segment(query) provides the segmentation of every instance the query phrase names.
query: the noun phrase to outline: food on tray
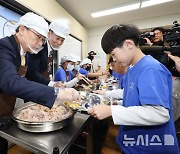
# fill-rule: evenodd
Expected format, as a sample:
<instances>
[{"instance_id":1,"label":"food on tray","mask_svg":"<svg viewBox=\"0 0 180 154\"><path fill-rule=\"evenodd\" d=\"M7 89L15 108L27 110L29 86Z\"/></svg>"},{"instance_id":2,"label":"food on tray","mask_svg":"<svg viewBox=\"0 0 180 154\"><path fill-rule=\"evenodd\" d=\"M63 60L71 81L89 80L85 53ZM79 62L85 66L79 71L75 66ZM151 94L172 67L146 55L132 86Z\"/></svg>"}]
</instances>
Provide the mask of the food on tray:
<instances>
[{"instance_id":1,"label":"food on tray","mask_svg":"<svg viewBox=\"0 0 180 154\"><path fill-rule=\"evenodd\" d=\"M38 104L36 105L35 105L22 109L19 113L16 118L20 120L31 122L41 122L56 121L61 121L67 118L72 114L71 110L67 111L67 110L64 106L56 104L50 109L47 107Z\"/></svg>"},{"instance_id":2,"label":"food on tray","mask_svg":"<svg viewBox=\"0 0 180 154\"><path fill-rule=\"evenodd\" d=\"M93 88L93 85L88 85L89 88Z\"/></svg>"},{"instance_id":3,"label":"food on tray","mask_svg":"<svg viewBox=\"0 0 180 154\"><path fill-rule=\"evenodd\" d=\"M66 106L71 108L78 109L80 106L80 104L75 102L76 103L72 102L65 102L65 104Z\"/></svg>"}]
</instances>

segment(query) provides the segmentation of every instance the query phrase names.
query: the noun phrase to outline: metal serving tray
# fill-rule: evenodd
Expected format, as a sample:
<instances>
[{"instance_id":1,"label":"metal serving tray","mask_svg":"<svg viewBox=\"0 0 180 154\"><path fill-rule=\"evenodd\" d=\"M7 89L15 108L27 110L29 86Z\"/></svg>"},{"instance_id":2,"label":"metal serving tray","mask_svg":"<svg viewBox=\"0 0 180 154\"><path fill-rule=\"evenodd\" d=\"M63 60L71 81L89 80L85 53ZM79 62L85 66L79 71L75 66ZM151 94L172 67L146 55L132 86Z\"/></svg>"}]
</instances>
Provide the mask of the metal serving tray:
<instances>
[{"instance_id":1,"label":"metal serving tray","mask_svg":"<svg viewBox=\"0 0 180 154\"><path fill-rule=\"evenodd\" d=\"M30 107L37 104L30 102L29 102L27 103L26 103L14 109L12 116L12 118L16 123L19 128L25 131L32 132L49 132L57 130L62 128L70 124L74 118L74 113L72 109L65 107L67 110L67 112L71 112L70 116L67 118L61 121L53 122L55 121L49 122L31 122L20 120L16 118L20 111L28 107Z\"/></svg>"}]
</instances>

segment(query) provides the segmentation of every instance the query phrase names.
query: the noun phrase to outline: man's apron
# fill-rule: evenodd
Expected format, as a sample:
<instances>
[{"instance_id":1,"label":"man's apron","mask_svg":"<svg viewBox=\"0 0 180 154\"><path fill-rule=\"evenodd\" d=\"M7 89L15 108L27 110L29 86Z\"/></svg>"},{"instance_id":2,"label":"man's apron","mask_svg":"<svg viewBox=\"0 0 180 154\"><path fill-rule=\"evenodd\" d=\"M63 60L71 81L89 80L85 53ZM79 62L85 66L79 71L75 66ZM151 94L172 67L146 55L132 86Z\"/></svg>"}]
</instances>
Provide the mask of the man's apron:
<instances>
[{"instance_id":1,"label":"man's apron","mask_svg":"<svg viewBox=\"0 0 180 154\"><path fill-rule=\"evenodd\" d=\"M16 97L14 96L12 96L4 92L0 92L0 117L10 116L11 115L13 110L14 110L15 103L16 101ZM24 77L27 71L27 66L22 66L22 64L19 68L18 72L19 76L23 76ZM18 42L18 48L20 52L20 44L16 36L15 37L17 44Z\"/></svg>"}]
</instances>

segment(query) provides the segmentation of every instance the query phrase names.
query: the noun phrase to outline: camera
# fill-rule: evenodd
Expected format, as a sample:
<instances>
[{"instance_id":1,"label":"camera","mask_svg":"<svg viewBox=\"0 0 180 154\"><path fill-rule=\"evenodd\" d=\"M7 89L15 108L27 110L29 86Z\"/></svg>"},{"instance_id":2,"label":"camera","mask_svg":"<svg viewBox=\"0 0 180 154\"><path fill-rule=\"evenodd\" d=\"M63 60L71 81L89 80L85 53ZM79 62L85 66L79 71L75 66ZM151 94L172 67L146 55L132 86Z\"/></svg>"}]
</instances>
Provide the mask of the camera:
<instances>
[{"instance_id":1,"label":"camera","mask_svg":"<svg viewBox=\"0 0 180 154\"><path fill-rule=\"evenodd\" d=\"M169 58L167 54L167 52L170 52L172 55L180 57L180 23L179 25L177 21L174 21L172 26L171 29L166 29L164 34L163 37L164 42L164 46L153 46L141 45L140 43L140 47L143 53L147 55L150 54L152 56L167 67L172 74L174 76L179 77L180 75L180 73L176 70L174 61ZM141 39L141 36L140 37Z\"/></svg>"},{"instance_id":2,"label":"camera","mask_svg":"<svg viewBox=\"0 0 180 154\"><path fill-rule=\"evenodd\" d=\"M140 46L145 45L147 42L145 38L149 38L147 39L152 40L152 36L153 38L155 36L154 32L144 32L146 33L141 33L139 43Z\"/></svg>"},{"instance_id":3,"label":"camera","mask_svg":"<svg viewBox=\"0 0 180 154\"><path fill-rule=\"evenodd\" d=\"M174 21L173 24L172 28L165 31L166 32L164 36L164 42L171 42L170 45L171 46L180 45L180 24L176 21Z\"/></svg>"}]
</instances>

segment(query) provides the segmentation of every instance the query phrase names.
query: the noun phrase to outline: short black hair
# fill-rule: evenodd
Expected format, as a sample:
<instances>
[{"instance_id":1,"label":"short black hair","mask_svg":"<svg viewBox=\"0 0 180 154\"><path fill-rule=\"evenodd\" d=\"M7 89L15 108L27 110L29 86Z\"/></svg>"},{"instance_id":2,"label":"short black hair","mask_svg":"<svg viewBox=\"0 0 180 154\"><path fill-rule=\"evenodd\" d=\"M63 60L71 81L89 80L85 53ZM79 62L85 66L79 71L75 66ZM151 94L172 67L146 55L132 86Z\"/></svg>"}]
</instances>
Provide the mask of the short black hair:
<instances>
[{"instance_id":1,"label":"short black hair","mask_svg":"<svg viewBox=\"0 0 180 154\"><path fill-rule=\"evenodd\" d=\"M110 52L117 47L122 47L123 44L126 39L130 39L134 42L136 46L139 46L140 31L135 25L127 24L116 24L107 30L104 34L102 38L101 43L102 48L106 54L112 53Z\"/></svg>"},{"instance_id":2,"label":"short black hair","mask_svg":"<svg viewBox=\"0 0 180 154\"><path fill-rule=\"evenodd\" d=\"M152 29L151 32L155 32L153 31L158 30L162 32L163 34L165 31L166 30L162 27L156 27Z\"/></svg>"},{"instance_id":3,"label":"short black hair","mask_svg":"<svg viewBox=\"0 0 180 154\"><path fill-rule=\"evenodd\" d=\"M96 52L92 50L87 54L90 55L96 55Z\"/></svg>"},{"instance_id":4,"label":"short black hair","mask_svg":"<svg viewBox=\"0 0 180 154\"><path fill-rule=\"evenodd\" d=\"M19 31L19 25L15 30L16 33L20 32Z\"/></svg>"}]
</instances>

